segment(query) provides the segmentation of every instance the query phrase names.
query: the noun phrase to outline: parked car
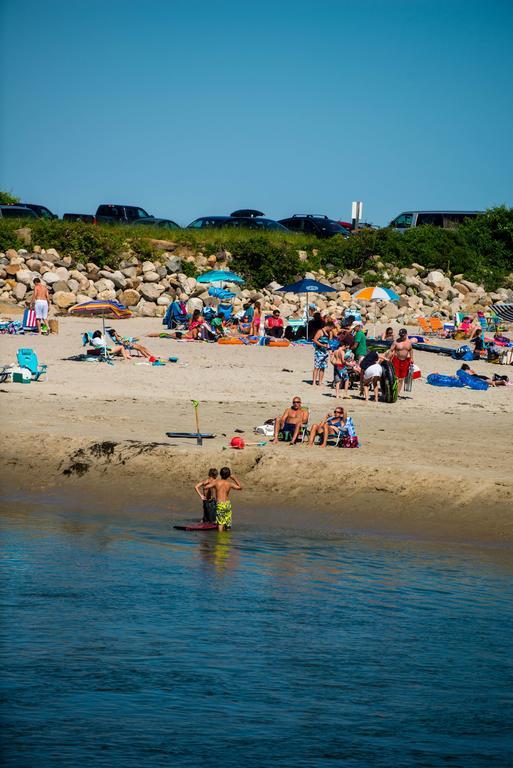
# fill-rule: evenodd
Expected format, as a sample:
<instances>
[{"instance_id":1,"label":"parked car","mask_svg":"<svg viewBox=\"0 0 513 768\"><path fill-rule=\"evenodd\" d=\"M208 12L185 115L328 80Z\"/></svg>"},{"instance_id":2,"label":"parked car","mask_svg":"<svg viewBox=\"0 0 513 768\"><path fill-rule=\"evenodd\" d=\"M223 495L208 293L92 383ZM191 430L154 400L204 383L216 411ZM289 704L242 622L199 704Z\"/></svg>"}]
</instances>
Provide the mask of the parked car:
<instances>
[{"instance_id":1,"label":"parked car","mask_svg":"<svg viewBox=\"0 0 513 768\"><path fill-rule=\"evenodd\" d=\"M58 216L49 210L46 206L38 204L28 203L20 203L19 205L26 207L30 209L35 213L38 218L53 219L58 219Z\"/></svg>"},{"instance_id":2,"label":"parked car","mask_svg":"<svg viewBox=\"0 0 513 768\"><path fill-rule=\"evenodd\" d=\"M221 228L227 220L231 220L231 216L208 216L198 218L189 224L187 228L201 229L208 228Z\"/></svg>"},{"instance_id":3,"label":"parked car","mask_svg":"<svg viewBox=\"0 0 513 768\"><path fill-rule=\"evenodd\" d=\"M102 204L97 207L96 216L97 223L128 223L132 224L137 220L141 218L152 218L147 211L137 206L131 206L116 204Z\"/></svg>"},{"instance_id":4,"label":"parked car","mask_svg":"<svg viewBox=\"0 0 513 768\"><path fill-rule=\"evenodd\" d=\"M35 212L26 206L18 205L6 204L8 205L0 205L0 218L27 218L36 219L38 218Z\"/></svg>"},{"instance_id":5,"label":"parked car","mask_svg":"<svg viewBox=\"0 0 513 768\"><path fill-rule=\"evenodd\" d=\"M220 216L200 217L187 226L190 228L244 228L260 230L266 230L287 232L286 228L276 221L264 217L244 216L236 215L238 216Z\"/></svg>"},{"instance_id":6,"label":"parked car","mask_svg":"<svg viewBox=\"0 0 513 768\"><path fill-rule=\"evenodd\" d=\"M402 213L390 222L389 227L402 231L414 227L428 225L451 229L455 228L467 219L474 218L481 214L483 211L411 211Z\"/></svg>"},{"instance_id":7,"label":"parked car","mask_svg":"<svg viewBox=\"0 0 513 768\"><path fill-rule=\"evenodd\" d=\"M177 223L169 219L161 218L147 217L149 218L138 218L132 223L136 226L151 226L169 229L177 229L181 228Z\"/></svg>"},{"instance_id":8,"label":"parked car","mask_svg":"<svg viewBox=\"0 0 513 768\"><path fill-rule=\"evenodd\" d=\"M278 222L291 231L304 233L322 238L332 237L336 235L341 235L344 237L348 237L350 233L336 221L324 215L305 214L303 215L294 214L292 217L281 220Z\"/></svg>"},{"instance_id":9,"label":"parked car","mask_svg":"<svg viewBox=\"0 0 513 768\"><path fill-rule=\"evenodd\" d=\"M85 223L96 224L96 220L95 216L90 214L70 213L65 213L63 216L63 220L73 222L81 221Z\"/></svg>"},{"instance_id":10,"label":"parked car","mask_svg":"<svg viewBox=\"0 0 513 768\"><path fill-rule=\"evenodd\" d=\"M255 209L240 209L235 211L230 214L231 217L244 217L244 218L248 217L252 218L265 216L264 213Z\"/></svg>"}]
</instances>

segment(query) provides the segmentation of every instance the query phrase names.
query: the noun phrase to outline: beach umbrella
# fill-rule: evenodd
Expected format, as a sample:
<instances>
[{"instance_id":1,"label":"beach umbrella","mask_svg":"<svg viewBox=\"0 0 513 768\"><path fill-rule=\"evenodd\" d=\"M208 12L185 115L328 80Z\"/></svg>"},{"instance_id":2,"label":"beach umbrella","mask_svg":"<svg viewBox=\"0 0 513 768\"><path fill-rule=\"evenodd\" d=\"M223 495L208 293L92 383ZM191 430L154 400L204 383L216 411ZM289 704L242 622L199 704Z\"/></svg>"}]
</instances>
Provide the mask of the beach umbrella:
<instances>
[{"instance_id":1,"label":"beach umbrella","mask_svg":"<svg viewBox=\"0 0 513 768\"><path fill-rule=\"evenodd\" d=\"M238 275L230 271L224 270L212 270L200 275L197 279L198 284L199 283L226 282L243 283L244 279Z\"/></svg>"},{"instance_id":2,"label":"beach umbrella","mask_svg":"<svg viewBox=\"0 0 513 768\"><path fill-rule=\"evenodd\" d=\"M102 317L103 335L105 339L105 318L109 317L117 319L125 319L132 316L132 312L119 302L114 300L93 300L72 306L67 313L80 316Z\"/></svg>"},{"instance_id":3,"label":"beach umbrella","mask_svg":"<svg viewBox=\"0 0 513 768\"><path fill-rule=\"evenodd\" d=\"M336 292L337 289L334 288L329 285L321 283L315 280L305 278L294 283L279 288L278 291L286 293L305 293L306 295L305 313L306 333L306 337L308 340L308 316L309 294L312 293L321 293Z\"/></svg>"},{"instance_id":4,"label":"beach umbrella","mask_svg":"<svg viewBox=\"0 0 513 768\"><path fill-rule=\"evenodd\" d=\"M513 303L500 303L491 305L491 310L501 319L508 323L513 323Z\"/></svg>"},{"instance_id":5,"label":"beach umbrella","mask_svg":"<svg viewBox=\"0 0 513 768\"><path fill-rule=\"evenodd\" d=\"M373 287L367 287L359 290L352 295L352 299L360 301L399 301L400 296L390 289L384 287L377 286ZM374 338L376 334L376 313L375 311L374 322Z\"/></svg>"}]
</instances>

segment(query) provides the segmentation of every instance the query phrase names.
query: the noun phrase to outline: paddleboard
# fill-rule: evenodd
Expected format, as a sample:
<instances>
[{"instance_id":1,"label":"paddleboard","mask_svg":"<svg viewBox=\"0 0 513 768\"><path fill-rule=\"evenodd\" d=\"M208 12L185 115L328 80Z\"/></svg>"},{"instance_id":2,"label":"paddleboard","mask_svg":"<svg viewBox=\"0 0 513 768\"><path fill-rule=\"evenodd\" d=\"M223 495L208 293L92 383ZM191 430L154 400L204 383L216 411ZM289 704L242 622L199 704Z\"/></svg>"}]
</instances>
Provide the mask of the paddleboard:
<instances>
[{"instance_id":1,"label":"paddleboard","mask_svg":"<svg viewBox=\"0 0 513 768\"><path fill-rule=\"evenodd\" d=\"M185 531L209 531L218 529L216 523L205 523L201 522L199 523L193 523L173 526L175 529Z\"/></svg>"},{"instance_id":2,"label":"paddleboard","mask_svg":"<svg viewBox=\"0 0 513 768\"><path fill-rule=\"evenodd\" d=\"M166 436L174 438L194 438L211 439L216 437L216 435L212 433L206 433L186 432L166 432Z\"/></svg>"}]
</instances>

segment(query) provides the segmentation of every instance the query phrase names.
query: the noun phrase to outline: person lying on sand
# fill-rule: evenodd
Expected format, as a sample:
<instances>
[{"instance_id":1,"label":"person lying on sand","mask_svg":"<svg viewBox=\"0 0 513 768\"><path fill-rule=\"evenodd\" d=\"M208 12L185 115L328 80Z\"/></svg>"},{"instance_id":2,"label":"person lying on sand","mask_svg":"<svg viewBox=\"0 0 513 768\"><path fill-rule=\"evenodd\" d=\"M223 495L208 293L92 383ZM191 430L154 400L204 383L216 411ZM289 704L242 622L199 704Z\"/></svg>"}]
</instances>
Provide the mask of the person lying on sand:
<instances>
[{"instance_id":1,"label":"person lying on sand","mask_svg":"<svg viewBox=\"0 0 513 768\"><path fill-rule=\"evenodd\" d=\"M475 378L485 381L488 385L492 387L503 386L507 386L509 383L509 379L506 375L504 378L497 379L493 379L485 375L481 375L476 373L467 363L462 363L460 370L465 372L469 375Z\"/></svg>"},{"instance_id":2,"label":"person lying on sand","mask_svg":"<svg viewBox=\"0 0 513 768\"><path fill-rule=\"evenodd\" d=\"M322 435L323 438L320 447L326 447L329 437L338 436L340 432L344 427L346 422L347 417L344 408L340 407L336 407L333 415L328 413L322 422L312 425L308 447L313 447L317 435Z\"/></svg>"},{"instance_id":3,"label":"person lying on sand","mask_svg":"<svg viewBox=\"0 0 513 768\"><path fill-rule=\"evenodd\" d=\"M227 466L220 469L220 478L210 480L202 486L206 490L213 490L216 497L216 523L219 531L232 528L232 506L229 497L231 490L242 490L242 486L238 480L231 475L231 471Z\"/></svg>"},{"instance_id":4,"label":"person lying on sand","mask_svg":"<svg viewBox=\"0 0 513 768\"><path fill-rule=\"evenodd\" d=\"M98 330L93 333L91 341L91 346L97 349L104 349L112 356L122 356L125 360L130 360L131 356L127 350L121 345L114 347L109 347L108 343L105 338L99 330Z\"/></svg>"},{"instance_id":5,"label":"person lying on sand","mask_svg":"<svg viewBox=\"0 0 513 768\"><path fill-rule=\"evenodd\" d=\"M295 396L292 401L292 405L285 410L281 418L277 417L275 421L274 436L273 444L278 443L278 436L280 432L287 432L292 435L291 444L293 444L297 441L301 428L308 422L308 412L301 407L301 398Z\"/></svg>"},{"instance_id":6,"label":"person lying on sand","mask_svg":"<svg viewBox=\"0 0 513 768\"><path fill-rule=\"evenodd\" d=\"M148 349L138 342L125 339L119 335L115 329L109 327L109 332L111 337L119 344L129 351L134 350L138 352L147 359L158 360L157 356L153 355Z\"/></svg>"}]
</instances>

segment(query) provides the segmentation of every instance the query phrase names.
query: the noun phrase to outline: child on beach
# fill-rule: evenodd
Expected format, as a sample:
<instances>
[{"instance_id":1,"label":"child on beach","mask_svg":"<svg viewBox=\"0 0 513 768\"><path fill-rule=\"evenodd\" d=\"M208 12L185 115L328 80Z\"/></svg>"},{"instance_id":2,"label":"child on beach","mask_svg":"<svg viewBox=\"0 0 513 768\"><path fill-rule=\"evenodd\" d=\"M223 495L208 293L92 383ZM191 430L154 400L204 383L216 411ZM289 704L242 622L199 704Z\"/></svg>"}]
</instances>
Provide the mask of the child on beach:
<instances>
[{"instance_id":1,"label":"child on beach","mask_svg":"<svg viewBox=\"0 0 513 768\"><path fill-rule=\"evenodd\" d=\"M220 469L220 479L212 479L202 487L206 490L213 490L215 494L217 502L216 507L216 521L219 532L231 528L232 522L232 507L229 495L231 490L242 490L242 487L238 480L231 474L231 470L227 466Z\"/></svg>"},{"instance_id":2,"label":"child on beach","mask_svg":"<svg viewBox=\"0 0 513 768\"><path fill-rule=\"evenodd\" d=\"M203 514L202 523L216 523L216 503L215 490L212 488L206 488L206 485L212 480L216 480L218 476L218 470L215 468L210 468L208 472L208 477L197 484L196 483L195 490L202 500L203 506Z\"/></svg>"}]
</instances>

